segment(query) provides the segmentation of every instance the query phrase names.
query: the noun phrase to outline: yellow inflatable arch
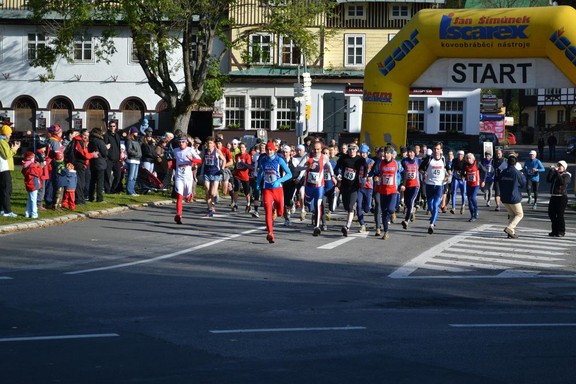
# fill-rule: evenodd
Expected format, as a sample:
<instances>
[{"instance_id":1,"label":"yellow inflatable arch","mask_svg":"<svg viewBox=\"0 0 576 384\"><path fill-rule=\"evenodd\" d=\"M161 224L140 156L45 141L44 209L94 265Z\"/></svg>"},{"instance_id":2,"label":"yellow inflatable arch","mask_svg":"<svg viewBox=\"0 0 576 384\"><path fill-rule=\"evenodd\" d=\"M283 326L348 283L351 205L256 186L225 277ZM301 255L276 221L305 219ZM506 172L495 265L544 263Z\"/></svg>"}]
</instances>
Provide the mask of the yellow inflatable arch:
<instances>
[{"instance_id":1,"label":"yellow inflatable arch","mask_svg":"<svg viewBox=\"0 0 576 384\"><path fill-rule=\"evenodd\" d=\"M565 6L549 7L493 9L422 10L367 64L365 71L361 141L373 146L380 146L390 142L397 146L404 145L407 140L407 116L410 86L438 59L448 58L471 59L493 59L501 63L521 58L548 58L571 83L576 85L576 9ZM519 76L519 81L526 80L530 64L500 64L499 72L495 70L488 73L474 72L475 77L487 76L495 79L514 80L512 76ZM461 81L467 68L454 68L453 81Z\"/></svg>"}]
</instances>

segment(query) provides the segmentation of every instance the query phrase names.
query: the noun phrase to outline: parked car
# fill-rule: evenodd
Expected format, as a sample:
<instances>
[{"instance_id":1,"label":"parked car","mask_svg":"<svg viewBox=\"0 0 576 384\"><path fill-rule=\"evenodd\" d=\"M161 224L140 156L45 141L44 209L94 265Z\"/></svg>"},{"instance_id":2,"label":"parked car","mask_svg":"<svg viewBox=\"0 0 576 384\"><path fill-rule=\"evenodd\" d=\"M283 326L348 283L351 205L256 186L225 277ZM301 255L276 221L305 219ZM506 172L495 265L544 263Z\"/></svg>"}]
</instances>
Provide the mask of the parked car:
<instances>
[{"instance_id":1,"label":"parked car","mask_svg":"<svg viewBox=\"0 0 576 384\"><path fill-rule=\"evenodd\" d=\"M573 137L568 141L566 149L566 154L576 156L576 137Z\"/></svg>"}]
</instances>

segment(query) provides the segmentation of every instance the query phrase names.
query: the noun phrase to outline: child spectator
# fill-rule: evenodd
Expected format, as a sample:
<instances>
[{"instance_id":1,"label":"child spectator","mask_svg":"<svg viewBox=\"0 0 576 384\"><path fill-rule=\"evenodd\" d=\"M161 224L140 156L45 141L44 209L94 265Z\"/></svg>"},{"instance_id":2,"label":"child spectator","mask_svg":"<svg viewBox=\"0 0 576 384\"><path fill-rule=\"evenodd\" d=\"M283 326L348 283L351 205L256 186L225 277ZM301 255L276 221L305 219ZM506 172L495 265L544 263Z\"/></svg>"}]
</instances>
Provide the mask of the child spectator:
<instances>
[{"instance_id":1,"label":"child spectator","mask_svg":"<svg viewBox=\"0 0 576 384\"><path fill-rule=\"evenodd\" d=\"M64 198L62 204L62 208L69 209L74 211L76 206L75 199L75 195L77 184L77 173L72 163L66 163L66 169L68 170L67 177L64 194Z\"/></svg>"},{"instance_id":2,"label":"child spectator","mask_svg":"<svg viewBox=\"0 0 576 384\"><path fill-rule=\"evenodd\" d=\"M54 205L54 209L58 211L62 209L64 194L68 181L68 175L69 171L64 162L64 154L61 152L56 152L52 166L52 174L51 178L54 188L55 192Z\"/></svg>"},{"instance_id":3,"label":"child spectator","mask_svg":"<svg viewBox=\"0 0 576 384\"><path fill-rule=\"evenodd\" d=\"M26 152L23 159L22 170L24 177L25 188L28 193L25 216L27 218L38 218L37 202L38 192L41 186L42 168L41 163L37 161L35 154L32 152Z\"/></svg>"}]
</instances>

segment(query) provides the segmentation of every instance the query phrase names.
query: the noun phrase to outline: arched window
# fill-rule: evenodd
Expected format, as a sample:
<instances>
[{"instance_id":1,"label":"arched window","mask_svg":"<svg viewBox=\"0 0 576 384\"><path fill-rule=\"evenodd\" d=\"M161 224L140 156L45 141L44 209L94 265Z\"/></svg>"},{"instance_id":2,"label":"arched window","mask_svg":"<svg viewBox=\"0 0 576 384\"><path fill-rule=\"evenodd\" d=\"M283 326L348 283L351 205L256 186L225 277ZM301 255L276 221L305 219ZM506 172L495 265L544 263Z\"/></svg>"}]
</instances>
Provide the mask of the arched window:
<instances>
[{"instance_id":1,"label":"arched window","mask_svg":"<svg viewBox=\"0 0 576 384\"><path fill-rule=\"evenodd\" d=\"M50 125L57 124L65 131L71 128L71 121L72 105L70 101L64 98L55 98L49 106L50 112Z\"/></svg>"},{"instance_id":2,"label":"arched window","mask_svg":"<svg viewBox=\"0 0 576 384\"><path fill-rule=\"evenodd\" d=\"M122 107L123 121L123 128L127 128L133 126L140 127L141 121L144 117L145 109L143 103L136 99L129 99L124 103Z\"/></svg>"},{"instance_id":3,"label":"arched window","mask_svg":"<svg viewBox=\"0 0 576 384\"><path fill-rule=\"evenodd\" d=\"M91 129L97 127L102 128L106 128L107 120L107 112L109 109L107 103L103 99L95 98L90 100L86 113L87 113L87 123L86 128Z\"/></svg>"},{"instance_id":4,"label":"arched window","mask_svg":"<svg viewBox=\"0 0 576 384\"><path fill-rule=\"evenodd\" d=\"M15 119L13 128L18 131L31 131L35 128L36 122L36 118L35 113L37 109L37 104L32 98L24 96L16 100L15 105Z\"/></svg>"}]
</instances>

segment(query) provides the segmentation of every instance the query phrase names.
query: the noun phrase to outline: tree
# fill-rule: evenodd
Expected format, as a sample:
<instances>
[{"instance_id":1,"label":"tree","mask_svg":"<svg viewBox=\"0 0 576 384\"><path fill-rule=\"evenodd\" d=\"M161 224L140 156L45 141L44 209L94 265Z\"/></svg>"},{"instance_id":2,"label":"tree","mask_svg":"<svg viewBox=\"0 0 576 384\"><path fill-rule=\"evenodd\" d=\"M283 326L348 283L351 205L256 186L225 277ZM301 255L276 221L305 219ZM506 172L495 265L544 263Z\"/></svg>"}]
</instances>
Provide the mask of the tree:
<instances>
[{"instance_id":1,"label":"tree","mask_svg":"<svg viewBox=\"0 0 576 384\"><path fill-rule=\"evenodd\" d=\"M229 39L231 30L239 27L231 16L237 8L250 6L249 1L225 0L109 0L92 1L74 0L29 0L29 6L33 14L32 19L43 28L46 35L53 37L48 45L39 52L32 65L46 68L50 78L54 75L54 65L60 57L73 62L73 43L80 36L90 36L90 28L97 25L105 28L102 34L95 37L97 42L96 59L110 62L110 57L117 52L113 40L120 28L130 28L136 55L152 90L166 103L173 120L172 126L186 131L192 110L199 105L211 105L223 95L222 86L226 79L219 71L221 61L227 51L245 42L242 34L235 42ZM251 30L259 30L279 34L295 41L303 52L309 55L317 54L322 28L310 29L320 15L329 13L335 3L329 0L272 0L265 2L270 23L253 26ZM214 52L217 40L222 41L224 48L219 52ZM179 87L176 81L184 74L184 87ZM174 62L173 57L180 57L180 62ZM260 3L256 1L250 5L257 7Z\"/></svg>"}]
</instances>

